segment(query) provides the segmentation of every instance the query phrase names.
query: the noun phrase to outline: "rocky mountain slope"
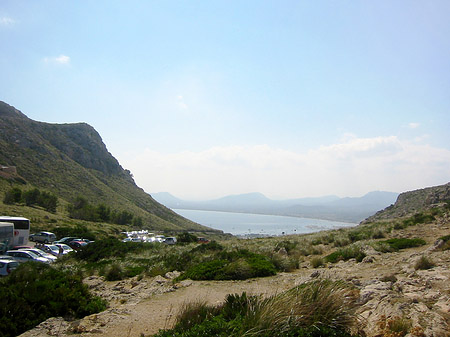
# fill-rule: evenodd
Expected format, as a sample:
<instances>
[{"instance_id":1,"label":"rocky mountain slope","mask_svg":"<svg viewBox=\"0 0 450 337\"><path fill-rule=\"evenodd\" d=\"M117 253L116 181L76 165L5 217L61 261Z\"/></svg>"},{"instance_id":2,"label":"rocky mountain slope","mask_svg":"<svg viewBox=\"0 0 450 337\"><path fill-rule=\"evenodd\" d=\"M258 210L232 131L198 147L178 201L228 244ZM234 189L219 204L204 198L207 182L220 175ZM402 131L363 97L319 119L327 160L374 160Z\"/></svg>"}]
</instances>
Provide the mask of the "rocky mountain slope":
<instances>
[{"instance_id":1,"label":"rocky mountain slope","mask_svg":"<svg viewBox=\"0 0 450 337\"><path fill-rule=\"evenodd\" d=\"M447 184L401 193L394 204L386 208L367 218L364 222L373 222L381 220L394 219L425 211L441 203L450 202L450 183Z\"/></svg>"},{"instance_id":2,"label":"rocky mountain slope","mask_svg":"<svg viewBox=\"0 0 450 337\"><path fill-rule=\"evenodd\" d=\"M115 209L128 211L144 219L144 226L156 230L197 230L204 231L209 229L184 218L178 215L171 210L160 204L136 185L130 172L122 168L119 163L107 149L100 136L95 129L85 123L67 124L50 124L32 120L15 108L5 103L0 101L0 166L16 166L17 174L11 175L9 181L6 175L0 176L0 193L16 182L26 183L25 187L35 187L52 192L65 202L71 202L78 196L83 196L92 204L104 203Z\"/></svg>"}]
</instances>

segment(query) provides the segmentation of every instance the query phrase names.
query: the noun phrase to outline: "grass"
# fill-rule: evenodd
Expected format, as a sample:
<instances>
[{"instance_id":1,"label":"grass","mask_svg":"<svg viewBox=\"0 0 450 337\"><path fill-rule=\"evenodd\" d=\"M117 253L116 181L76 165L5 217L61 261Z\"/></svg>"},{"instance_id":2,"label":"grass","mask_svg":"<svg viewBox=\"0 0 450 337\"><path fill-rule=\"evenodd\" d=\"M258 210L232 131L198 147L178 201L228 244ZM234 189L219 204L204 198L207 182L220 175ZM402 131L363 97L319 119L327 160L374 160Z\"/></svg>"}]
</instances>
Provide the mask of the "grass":
<instances>
[{"instance_id":1,"label":"grass","mask_svg":"<svg viewBox=\"0 0 450 337\"><path fill-rule=\"evenodd\" d=\"M217 306L209 306L203 302L195 302L184 305L177 317L175 327L170 330L160 332L157 337L180 336L267 336L305 336L316 337L336 336L343 337L351 336L351 331L357 321L355 312L358 295L354 290L344 283L327 280L318 280L301 285L283 293L266 298L259 296L249 296L245 293L228 295L224 304Z\"/></svg>"},{"instance_id":2,"label":"grass","mask_svg":"<svg viewBox=\"0 0 450 337\"><path fill-rule=\"evenodd\" d=\"M442 247L439 249L443 251L448 250L450 250L450 235L447 235L439 238L439 239L443 241L444 241L444 243Z\"/></svg>"},{"instance_id":3,"label":"grass","mask_svg":"<svg viewBox=\"0 0 450 337\"><path fill-rule=\"evenodd\" d=\"M414 266L415 270L426 270L435 267L435 263L432 260L425 256L421 256L417 261Z\"/></svg>"},{"instance_id":4,"label":"grass","mask_svg":"<svg viewBox=\"0 0 450 337\"><path fill-rule=\"evenodd\" d=\"M318 268L324 265L324 262L322 258L320 257L313 257L310 262L311 263L311 267L314 268Z\"/></svg>"}]
</instances>

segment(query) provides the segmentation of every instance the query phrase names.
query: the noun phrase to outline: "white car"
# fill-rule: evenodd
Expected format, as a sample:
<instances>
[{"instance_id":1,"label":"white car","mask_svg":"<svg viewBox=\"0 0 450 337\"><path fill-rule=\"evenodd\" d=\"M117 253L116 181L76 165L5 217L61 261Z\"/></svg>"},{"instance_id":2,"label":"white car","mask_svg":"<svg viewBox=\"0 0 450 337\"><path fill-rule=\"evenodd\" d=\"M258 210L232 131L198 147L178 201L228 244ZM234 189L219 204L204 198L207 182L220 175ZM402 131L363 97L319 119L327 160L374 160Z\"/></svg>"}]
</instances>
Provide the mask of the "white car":
<instances>
[{"instance_id":1,"label":"white car","mask_svg":"<svg viewBox=\"0 0 450 337\"><path fill-rule=\"evenodd\" d=\"M74 251L74 249L73 249L69 246L65 244L63 244L57 243L59 244L54 244L58 247L62 247L63 249L63 255L67 254Z\"/></svg>"},{"instance_id":2,"label":"white car","mask_svg":"<svg viewBox=\"0 0 450 337\"><path fill-rule=\"evenodd\" d=\"M60 247L56 246L57 245L53 245L47 244L49 245L43 245L45 246L41 249L48 253L56 257L60 256Z\"/></svg>"},{"instance_id":3,"label":"white car","mask_svg":"<svg viewBox=\"0 0 450 337\"><path fill-rule=\"evenodd\" d=\"M15 260L10 257L8 258L10 259L0 259L0 276L5 276L9 275L12 271L18 267L19 263Z\"/></svg>"},{"instance_id":4,"label":"white car","mask_svg":"<svg viewBox=\"0 0 450 337\"><path fill-rule=\"evenodd\" d=\"M15 260L19 262L25 262L32 261L45 263L49 264L50 263L48 259L41 257L35 253L30 251L16 250L10 250L6 252L6 255L10 256Z\"/></svg>"},{"instance_id":5,"label":"white car","mask_svg":"<svg viewBox=\"0 0 450 337\"><path fill-rule=\"evenodd\" d=\"M35 249L21 249L24 251L30 251L36 254L41 257L46 258L51 263L55 262L57 259L57 257L46 252L40 249L39 249L33 248Z\"/></svg>"}]
</instances>

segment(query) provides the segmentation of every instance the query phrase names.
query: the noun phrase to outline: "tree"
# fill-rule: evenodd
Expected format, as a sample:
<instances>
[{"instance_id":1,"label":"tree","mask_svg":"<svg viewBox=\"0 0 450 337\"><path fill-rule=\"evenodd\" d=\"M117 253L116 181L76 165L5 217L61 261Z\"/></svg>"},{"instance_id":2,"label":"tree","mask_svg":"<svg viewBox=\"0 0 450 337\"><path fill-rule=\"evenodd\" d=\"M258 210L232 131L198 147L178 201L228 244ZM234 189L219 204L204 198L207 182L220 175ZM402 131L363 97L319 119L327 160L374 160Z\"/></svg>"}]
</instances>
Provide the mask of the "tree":
<instances>
[{"instance_id":1,"label":"tree","mask_svg":"<svg viewBox=\"0 0 450 337\"><path fill-rule=\"evenodd\" d=\"M11 204L18 203L21 201L22 197L22 193L21 189L20 189L16 187L13 188L5 193L4 201L3 199L4 204Z\"/></svg>"}]
</instances>

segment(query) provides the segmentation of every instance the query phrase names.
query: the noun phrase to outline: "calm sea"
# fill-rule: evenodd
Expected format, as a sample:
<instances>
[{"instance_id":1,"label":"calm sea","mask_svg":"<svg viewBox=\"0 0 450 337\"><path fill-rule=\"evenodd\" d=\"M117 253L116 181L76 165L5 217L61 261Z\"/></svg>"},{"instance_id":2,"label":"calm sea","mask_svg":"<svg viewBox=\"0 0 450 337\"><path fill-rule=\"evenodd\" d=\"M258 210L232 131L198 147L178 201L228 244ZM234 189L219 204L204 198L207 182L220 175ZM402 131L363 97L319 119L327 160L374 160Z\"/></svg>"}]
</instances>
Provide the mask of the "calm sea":
<instances>
[{"instance_id":1,"label":"calm sea","mask_svg":"<svg viewBox=\"0 0 450 337\"><path fill-rule=\"evenodd\" d=\"M355 226L357 224L324 220L284 216L238 213L211 211L190 210L180 209L174 209L175 212L186 218L203 225L235 235L267 235L274 236L288 234L300 234L317 232L323 230L335 229L339 228Z\"/></svg>"}]
</instances>

